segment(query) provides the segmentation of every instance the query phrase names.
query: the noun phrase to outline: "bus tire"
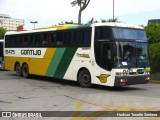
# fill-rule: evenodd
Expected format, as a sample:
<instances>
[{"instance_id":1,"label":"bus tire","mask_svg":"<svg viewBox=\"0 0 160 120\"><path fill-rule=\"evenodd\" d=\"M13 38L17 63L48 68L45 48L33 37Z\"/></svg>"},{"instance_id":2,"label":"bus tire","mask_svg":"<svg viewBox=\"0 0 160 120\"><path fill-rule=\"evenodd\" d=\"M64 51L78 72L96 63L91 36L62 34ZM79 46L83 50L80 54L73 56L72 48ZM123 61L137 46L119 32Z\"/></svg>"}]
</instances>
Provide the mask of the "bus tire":
<instances>
[{"instance_id":1,"label":"bus tire","mask_svg":"<svg viewBox=\"0 0 160 120\"><path fill-rule=\"evenodd\" d=\"M19 63L16 63L15 68L15 69L17 76L21 76L22 75L21 68Z\"/></svg>"},{"instance_id":2,"label":"bus tire","mask_svg":"<svg viewBox=\"0 0 160 120\"><path fill-rule=\"evenodd\" d=\"M27 64L23 64L22 69L22 76L26 78L30 77L29 76L29 68Z\"/></svg>"},{"instance_id":3,"label":"bus tire","mask_svg":"<svg viewBox=\"0 0 160 120\"><path fill-rule=\"evenodd\" d=\"M86 69L82 69L78 74L78 81L80 85L80 86L84 88L91 87L92 83L91 85L91 76L88 70Z\"/></svg>"}]
</instances>

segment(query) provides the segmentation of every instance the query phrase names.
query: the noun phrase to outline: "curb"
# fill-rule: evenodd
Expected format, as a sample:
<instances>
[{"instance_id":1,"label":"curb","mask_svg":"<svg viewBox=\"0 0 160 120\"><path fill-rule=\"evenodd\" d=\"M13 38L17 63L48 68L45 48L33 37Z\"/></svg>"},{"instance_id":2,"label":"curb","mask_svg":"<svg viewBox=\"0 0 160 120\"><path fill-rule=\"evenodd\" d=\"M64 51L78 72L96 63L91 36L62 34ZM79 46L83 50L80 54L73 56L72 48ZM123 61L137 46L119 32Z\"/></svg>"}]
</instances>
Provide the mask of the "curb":
<instances>
[{"instance_id":1,"label":"curb","mask_svg":"<svg viewBox=\"0 0 160 120\"><path fill-rule=\"evenodd\" d=\"M149 80L149 83L156 83L160 84L160 80Z\"/></svg>"}]
</instances>

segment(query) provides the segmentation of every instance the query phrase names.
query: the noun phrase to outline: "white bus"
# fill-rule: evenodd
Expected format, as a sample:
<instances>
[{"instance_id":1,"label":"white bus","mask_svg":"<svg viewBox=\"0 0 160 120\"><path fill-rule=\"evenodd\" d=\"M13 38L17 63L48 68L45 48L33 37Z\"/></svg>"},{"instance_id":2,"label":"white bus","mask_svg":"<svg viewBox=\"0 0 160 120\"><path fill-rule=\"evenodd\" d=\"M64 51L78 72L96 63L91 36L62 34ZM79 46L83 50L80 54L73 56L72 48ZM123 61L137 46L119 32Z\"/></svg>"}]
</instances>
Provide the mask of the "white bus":
<instances>
[{"instance_id":1,"label":"white bus","mask_svg":"<svg viewBox=\"0 0 160 120\"><path fill-rule=\"evenodd\" d=\"M4 39L0 39L0 69L4 69L4 60L3 49Z\"/></svg>"},{"instance_id":2,"label":"white bus","mask_svg":"<svg viewBox=\"0 0 160 120\"><path fill-rule=\"evenodd\" d=\"M78 81L82 87L89 87L93 84L103 85L108 86L124 86L138 84L143 84L148 83L149 79L150 70L148 56L148 45L146 35L144 30L142 27L120 23L95 23L91 25L65 25L55 26L48 28L43 28L35 30L18 32L7 32L5 36L5 42L4 57L5 69L15 71L18 76L28 77L31 74L51 77L69 80Z\"/></svg>"}]
</instances>

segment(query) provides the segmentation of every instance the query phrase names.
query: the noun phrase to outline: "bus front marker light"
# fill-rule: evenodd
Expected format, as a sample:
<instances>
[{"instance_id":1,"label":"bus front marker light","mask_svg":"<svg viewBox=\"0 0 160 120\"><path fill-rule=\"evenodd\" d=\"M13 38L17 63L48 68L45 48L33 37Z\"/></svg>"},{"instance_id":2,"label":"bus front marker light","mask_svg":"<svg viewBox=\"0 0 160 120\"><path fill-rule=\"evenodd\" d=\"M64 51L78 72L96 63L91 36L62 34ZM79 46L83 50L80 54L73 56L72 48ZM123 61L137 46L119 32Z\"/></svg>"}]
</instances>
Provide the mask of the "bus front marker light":
<instances>
[{"instance_id":1,"label":"bus front marker light","mask_svg":"<svg viewBox=\"0 0 160 120\"><path fill-rule=\"evenodd\" d=\"M144 69L147 71L145 72L150 72L151 70L151 68L149 67Z\"/></svg>"},{"instance_id":2,"label":"bus front marker light","mask_svg":"<svg viewBox=\"0 0 160 120\"><path fill-rule=\"evenodd\" d=\"M149 81L150 79L150 77L146 77L147 78L145 80Z\"/></svg>"}]
</instances>

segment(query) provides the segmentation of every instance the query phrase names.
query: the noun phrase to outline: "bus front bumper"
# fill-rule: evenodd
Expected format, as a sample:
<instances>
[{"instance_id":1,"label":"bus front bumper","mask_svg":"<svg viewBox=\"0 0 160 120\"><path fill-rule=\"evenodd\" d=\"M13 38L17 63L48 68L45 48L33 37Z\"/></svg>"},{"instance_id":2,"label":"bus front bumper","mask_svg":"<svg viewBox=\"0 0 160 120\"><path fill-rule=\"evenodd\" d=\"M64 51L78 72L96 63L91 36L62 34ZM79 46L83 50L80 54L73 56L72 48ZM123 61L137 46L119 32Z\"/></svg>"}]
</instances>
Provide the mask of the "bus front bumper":
<instances>
[{"instance_id":1,"label":"bus front bumper","mask_svg":"<svg viewBox=\"0 0 160 120\"><path fill-rule=\"evenodd\" d=\"M150 79L150 75L139 75L135 76L117 76L115 77L115 81L114 86L118 86L116 87L121 86L133 85L138 84L144 84L148 83Z\"/></svg>"}]
</instances>

